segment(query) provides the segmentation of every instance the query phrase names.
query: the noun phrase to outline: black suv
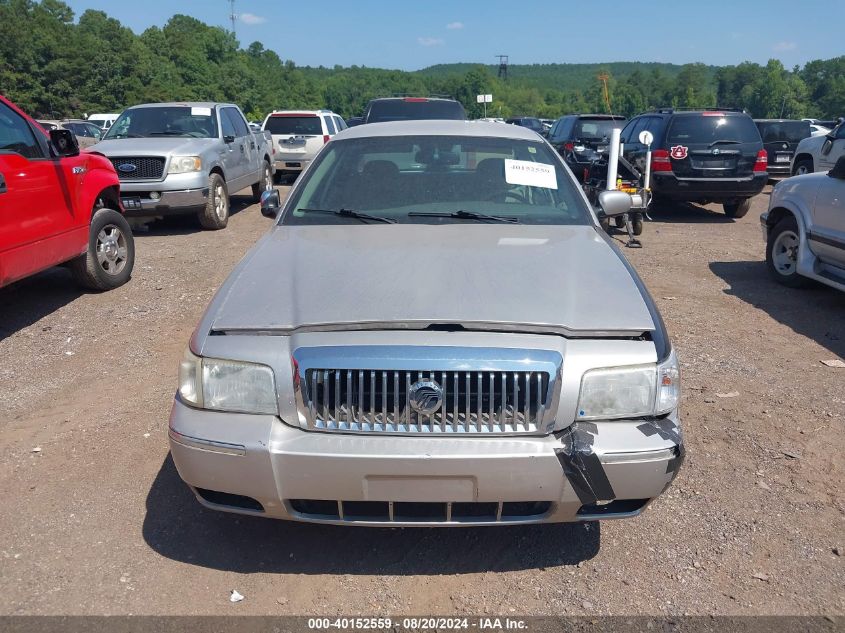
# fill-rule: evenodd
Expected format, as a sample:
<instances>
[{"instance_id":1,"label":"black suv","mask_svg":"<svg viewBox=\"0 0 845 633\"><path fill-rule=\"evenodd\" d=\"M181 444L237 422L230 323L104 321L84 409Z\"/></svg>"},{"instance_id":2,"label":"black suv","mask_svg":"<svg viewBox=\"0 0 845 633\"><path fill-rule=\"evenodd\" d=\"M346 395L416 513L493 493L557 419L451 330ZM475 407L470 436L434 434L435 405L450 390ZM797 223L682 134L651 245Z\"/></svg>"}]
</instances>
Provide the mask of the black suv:
<instances>
[{"instance_id":1,"label":"black suv","mask_svg":"<svg viewBox=\"0 0 845 633\"><path fill-rule=\"evenodd\" d=\"M361 123L371 123L406 120L429 120L433 119L466 120L466 113L461 103L453 99L434 97L385 97L371 100L366 107Z\"/></svg>"},{"instance_id":2,"label":"black suv","mask_svg":"<svg viewBox=\"0 0 845 633\"><path fill-rule=\"evenodd\" d=\"M544 135L545 129L542 123L538 118L532 117L514 117L506 119L506 123L525 127L534 131L542 136Z\"/></svg>"},{"instance_id":3,"label":"black suv","mask_svg":"<svg viewBox=\"0 0 845 633\"><path fill-rule=\"evenodd\" d=\"M626 121L625 117L606 114L574 114L561 117L554 123L548 135L549 142L564 159L577 179L583 183L591 165L608 147L612 128L624 128Z\"/></svg>"},{"instance_id":4,"label":"black suv","mask_svg":"<svg viewBox=\"0 0 845 633\"><path fill-rule=\"evenodd\" d=\"M767 158L759 132L751 117L742 111L725 109L703 110L684 110L664 108L633 117L622 131L621 140L624 145L624 157L641 171L645 170L646 146L638 140L642 132L647 129L653 136L651 166L651 187L655 201L681 201L701 203L721 203L727 216L734 218L743 217L750 208L750 199L761 191L768 181Z\"/></svg>"},{"instance_id":5,"label":"black suv","mask_svg":"<svg viewBox=\"0 0 845 633\"><path fill-rule=\"evenodd\" d=\"M755 121L761 136L764 148L767 152L768 158L768 172L770 176L790 177L791 161L799 142L805 138L811 136L810 121L775 119L760 119Z\"/></svg>"}]
</instances>

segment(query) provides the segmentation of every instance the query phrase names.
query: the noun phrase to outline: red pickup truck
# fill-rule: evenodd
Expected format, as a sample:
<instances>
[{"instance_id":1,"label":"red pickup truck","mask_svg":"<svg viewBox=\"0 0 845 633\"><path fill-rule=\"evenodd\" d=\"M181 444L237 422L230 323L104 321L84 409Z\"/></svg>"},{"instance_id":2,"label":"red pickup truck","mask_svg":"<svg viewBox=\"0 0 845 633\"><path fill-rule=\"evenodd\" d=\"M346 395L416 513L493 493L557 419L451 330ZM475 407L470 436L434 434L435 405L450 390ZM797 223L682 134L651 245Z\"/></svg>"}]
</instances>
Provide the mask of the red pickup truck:
<instances>
[{"instance_id":1,"label":"red pickup truck","mask_svg":"<svg viewBox=\"0 0 845 633\"><path fill-rule=\"evenodd\" d=\"M134 262L134 243L131 230L123 215L120 199L118 178L110 161L97 153L80 153L75 136L68 130L52 130L48 135L37 123L0 94L0 287L59 264L67 264L77 282L89 289L106 291L129 281Z\"/></svg>"}]
</instances>

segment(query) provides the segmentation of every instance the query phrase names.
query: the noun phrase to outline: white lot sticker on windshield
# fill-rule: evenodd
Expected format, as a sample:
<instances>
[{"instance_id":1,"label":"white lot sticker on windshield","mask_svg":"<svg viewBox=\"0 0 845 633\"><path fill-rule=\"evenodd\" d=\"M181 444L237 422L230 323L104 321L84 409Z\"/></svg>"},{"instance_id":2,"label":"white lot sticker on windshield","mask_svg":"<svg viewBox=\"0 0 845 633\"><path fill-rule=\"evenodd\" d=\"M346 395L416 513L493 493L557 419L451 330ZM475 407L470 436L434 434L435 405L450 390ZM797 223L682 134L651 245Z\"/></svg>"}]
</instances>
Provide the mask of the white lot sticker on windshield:
<instances>
[{"instance_id":1,"label":"white lot sticker on windshield","mask_svg":"<svg viewBox=\"0 0 845 633\"><path fill-rule=\"evenodd\" d=\"M528 161L505 159L505 179L507 183L515 185L521 185L541 187L551 189L558 189L555 169L553 165Z\"/></svg>"},{"instance_id":2,"label":"white lot sticker on windshield","mask_svg":"<svg viewBox=\"0 0 845 633\"><path fill-rule=\"evenodd\" d=\"M211 108L207 107L191 107L191 116L211 116Z\"/></svg>"}]
</instances>

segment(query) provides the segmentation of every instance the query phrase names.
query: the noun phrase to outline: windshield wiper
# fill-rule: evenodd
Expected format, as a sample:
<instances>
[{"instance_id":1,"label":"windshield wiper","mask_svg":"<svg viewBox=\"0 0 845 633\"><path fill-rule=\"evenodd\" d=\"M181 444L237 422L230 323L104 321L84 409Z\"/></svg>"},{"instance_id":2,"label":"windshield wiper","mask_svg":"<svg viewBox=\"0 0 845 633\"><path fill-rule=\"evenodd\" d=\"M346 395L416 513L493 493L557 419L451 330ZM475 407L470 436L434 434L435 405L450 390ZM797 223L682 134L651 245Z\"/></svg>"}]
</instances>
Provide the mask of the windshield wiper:
<instances>
[{"instance_id":1,"label":"windshield wiper","mask_svg":"<svg viewBox=\"0 0 845 633\"><path fill-rule=\"evenodd\" d=\"M715 140L708 145L708 148L712 148L714 145L721 144L739 144L742 142L735 140Z\"/></svg>"},{"instance_id":2,"label":"windshield wiper","mask_svg":"<svg viewBox=\"0 0 845 633\"><path fill-rule=\"evenodd\" d=\"M389 223L397 223L396 219L359 212L351 209L342 208L337 210L306 208L300 208L296 211L303 212L308 212L332 214L341 217L351 218Z\"/></svg>"},{"instance_id":3,"label":"windshield wiper","mask_svg":"<svg viewBox=\"0 0 845 633\"><path fill-rule=\"evenodd\" d=\"M459 210L451 213L429 212L412 212L408 213L408 217L436 217L462 219L467 220L486 221L508 223L519 223L518 218L510 216L501 216L484 214L463 210Z\"/></svg>"},{"instance_id":4,"label":"windshield wiper","mask_svg":"<svg viewBox=\"0 0 845 633\"><path fill-rule=\"evenodd\" d=\"M168 131L151 132L147 134L150 136L160 136L158 135L167 136L190 136L191 133L184 131L177 131L172 130Z\"/></svg>"}]
</instances>

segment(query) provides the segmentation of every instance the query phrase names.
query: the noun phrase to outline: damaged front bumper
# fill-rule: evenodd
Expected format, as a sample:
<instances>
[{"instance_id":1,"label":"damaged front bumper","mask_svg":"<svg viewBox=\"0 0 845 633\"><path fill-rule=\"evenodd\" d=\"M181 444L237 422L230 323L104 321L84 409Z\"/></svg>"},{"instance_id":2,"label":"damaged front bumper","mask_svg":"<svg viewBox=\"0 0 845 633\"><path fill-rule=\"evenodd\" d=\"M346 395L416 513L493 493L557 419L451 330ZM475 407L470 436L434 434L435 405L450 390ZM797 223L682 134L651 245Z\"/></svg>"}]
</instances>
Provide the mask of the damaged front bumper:
<instances>
[{"instance_id":1,"label":"damaged front bumper","mask_svg":"<svg viewBox=\"0 0 845 633\"><path fill-rule=\"evenodd\" d=\"M170 444L175 466L203 505L215 509L298 521L379 526L443 526L582 521L635 516L672 483L684 458L683 440L676 415L654 420L579 422L554 435L538 437L412 437L332 434L305 431L283 424L277 417L213 412L190 408L176 399L170 421Z\"/></svg>"}]
</instances>

